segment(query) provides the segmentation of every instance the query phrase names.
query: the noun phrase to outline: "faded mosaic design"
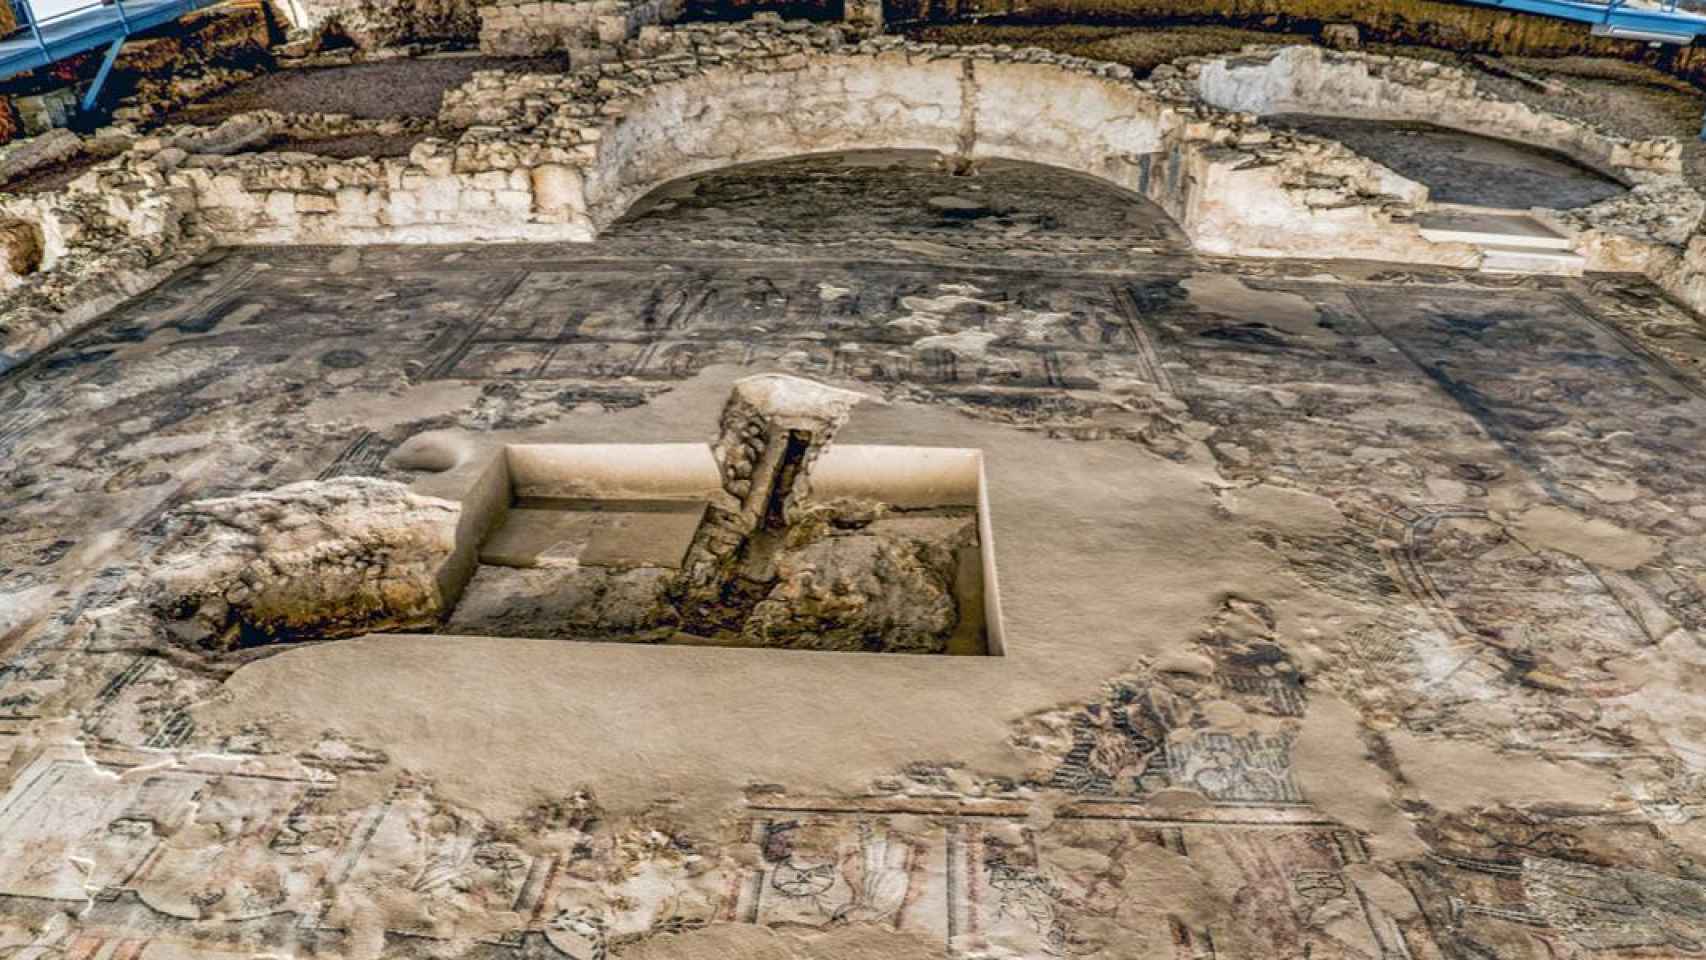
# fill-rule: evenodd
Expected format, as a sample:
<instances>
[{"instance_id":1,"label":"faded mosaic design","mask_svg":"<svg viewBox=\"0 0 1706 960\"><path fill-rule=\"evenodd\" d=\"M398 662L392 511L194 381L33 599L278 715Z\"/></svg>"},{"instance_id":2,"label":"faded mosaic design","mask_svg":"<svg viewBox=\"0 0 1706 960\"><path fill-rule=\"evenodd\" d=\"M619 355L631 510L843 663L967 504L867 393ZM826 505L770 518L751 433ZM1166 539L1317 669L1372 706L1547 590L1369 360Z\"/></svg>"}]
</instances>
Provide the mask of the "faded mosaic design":
<instances>
[{"instance_id":1,"label":"faded mosaic design","mask_svg":"<svg viewBox=\"0 0 1706 960\"><path fill-rule=\"evenodd\" d=\"M597 259L540 247L364 251L355 270L333 249L248 250L219 255L0 382L0 475L14 508L0 516L0 631L15 647L0 673L0 742L13 758L0 808L0 954L22 958L136 958L280 955L610 958L644 941L724 923L816 932L867 924L928 936L952 957L1476 959L1521 957L1625 960L1706 953L1706 876L1687 833L1706 800L1685 748L1632 726L1610 657L1700 630L1706 488L1698 326L1643 286L1622 280L1538 281L1351 265L1206 261L1159 242L1145 254L1048 225L977 232L935 221L915 235L829 241L800 258L793 239L719 226L674 261L642 233L606 240ZM215 739L197 730L193 707L218 693L223 674L163 655L134 636L123 557L91 562L84 541L105 529L149 545L174 504L317 476L408 476L385 462L396 445L430 428L522 429L579 405L638 408L714 363L848 378L897 401L942 404L1061 444L1131 444L1168 459L1201 442L1229 490L1261 480L1330 498L1351 522L1337 535L1270 531L1251 542L1305 584L1359 605L1323 664L1299 664L1275 635L1282 613L1261 596L1233 596L1180 645L1209 669L1140 663L1075 702L1019 720L1009 743L1028 773L1000 777L924 759L856 796L814 797L754 788L739 821L713 833L602 810L595 795L568 795L513 823L449 806L382 751L331 733L310 751L282 752L265 726ZM1383 730L1498 744L1522 755L1570 755L1612 772L1643 799L1627 811L1409 809L1428 851L1404 862L1372 862L1365 836L1325 814L1299 784L1292 753L1319 689L1353 703L1378 754ZM1516 477L1524 505L1577 508L1656 539L1662 553L1622 570L1528 543L1487 500L1488 484ZM470 403L377 427L307 413L316 398L401 381L470 384ZM66 497L89 488L129 492L123 514L66 514ZM237 424L212 451L169 439L224 415ZM69 717L77 743L38 750L43 723ZM1216 729L1220 702L1261 720L1261 730ZM1426 410L1396 439L1386 410ZM1194 911L1161 893L1184 880Z\"/></svg>"}]
</instances>

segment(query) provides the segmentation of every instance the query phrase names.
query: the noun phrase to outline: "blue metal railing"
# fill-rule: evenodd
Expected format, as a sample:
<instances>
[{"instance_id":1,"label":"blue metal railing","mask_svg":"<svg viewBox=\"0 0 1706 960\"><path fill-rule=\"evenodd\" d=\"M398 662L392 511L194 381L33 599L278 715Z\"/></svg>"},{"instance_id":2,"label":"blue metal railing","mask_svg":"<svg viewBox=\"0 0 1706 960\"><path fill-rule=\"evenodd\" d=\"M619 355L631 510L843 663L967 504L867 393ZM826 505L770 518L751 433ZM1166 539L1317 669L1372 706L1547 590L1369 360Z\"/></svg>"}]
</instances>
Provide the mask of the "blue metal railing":
<instances>
[{"instance_id":1,"label":"blue metal railing","mask_svg":"<svg viewBox=\"0 0 1706 960\"><path fill-rule=\"evenodd\" d=\"M31 37L42 56L51 62L54 58L51 48L53 44L47 40L43 27L73 20L92 12L110 9L116 12L119 25L127 35L130 31L130 19L123 0L100 0L57 12L45 17L37 17L30 0L10 0L18 26L10 33L0 37L3 40L27 36Z\"/></svg>"},{"instance_id":2,"label":"blue metal railing","mask_svg":"<svg viewBox=\"0 0 1706 960\"><path fill-rule=\"evenodd\" d=\"M1678 0L1661 0L1656 6L1634 6L1627 0L1469 0L1476 4L1589 24L1597 34L1653 42L1688 44L1706 32L1706 18L1678 9Z\"/></svg>"},{"instance_id":3,"label":"blue metal railing","mask_svg":"<svg viewBox=\"0 0 1706 960\"><path fill-rule=\"evenodd\" d=\"M1706 17L1678 10L1678 0L1661 0L1657 7L1632 7L1627 0L1469 0L1473 3L1590 24L1593 34L1619 39L1688 45L1706 33ZM1700 139L1706 142L1706 119L1703 119Z\"/></svg>"},{"instance_id":4,"label":"blue metal railing","mask_svg":"<svg viewBox=\"0 0 1706 960\"><path fill-rule=\"evenodd\" d=\"M123 44L129 36L172 21L189 12L212 5L220 0L98 0L38 18L30 0L9 0L20 16L17 28L0 38L0 79L47 66L71 56L106 46L106 55L82 103L84 111L93 108Z\"/></svg>"}]
</instances>

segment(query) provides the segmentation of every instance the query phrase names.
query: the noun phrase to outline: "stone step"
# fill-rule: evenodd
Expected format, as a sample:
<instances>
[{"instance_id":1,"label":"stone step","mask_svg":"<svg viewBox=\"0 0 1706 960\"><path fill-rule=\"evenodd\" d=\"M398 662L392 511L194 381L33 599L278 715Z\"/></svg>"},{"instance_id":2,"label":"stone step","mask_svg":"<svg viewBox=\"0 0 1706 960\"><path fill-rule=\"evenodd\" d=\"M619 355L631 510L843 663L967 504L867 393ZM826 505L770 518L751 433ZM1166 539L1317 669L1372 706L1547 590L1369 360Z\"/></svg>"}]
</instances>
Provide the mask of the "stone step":
<instances>
[{"instance_id":1,"label":"stone step","mask_svg":"<svg viewBox=\"0 0 1706 960\"><path fill-rule=\"evenodd\" d=\"M1574 252L1495 244L1478 244L1484 256L1480 271L1488 273L1544 275L1578 277L1584 274L1586 259Z\"/></svg>"},{"instance_id":2,"label":"stone step","mask_svg":"<svg viewBox=\"0 0 1706 960\"><path fill-rule=\"evenodd\" d=\"M1571 238L1558 233L1529 216L1517 214L1474 212L1445 210L1429 212L1417 218L1417 224L1425 238L1437 243L1465 243L1481 246L1496 246L1527 249L1568 251L1572 246Z\"/></svg>"}]
</instances>

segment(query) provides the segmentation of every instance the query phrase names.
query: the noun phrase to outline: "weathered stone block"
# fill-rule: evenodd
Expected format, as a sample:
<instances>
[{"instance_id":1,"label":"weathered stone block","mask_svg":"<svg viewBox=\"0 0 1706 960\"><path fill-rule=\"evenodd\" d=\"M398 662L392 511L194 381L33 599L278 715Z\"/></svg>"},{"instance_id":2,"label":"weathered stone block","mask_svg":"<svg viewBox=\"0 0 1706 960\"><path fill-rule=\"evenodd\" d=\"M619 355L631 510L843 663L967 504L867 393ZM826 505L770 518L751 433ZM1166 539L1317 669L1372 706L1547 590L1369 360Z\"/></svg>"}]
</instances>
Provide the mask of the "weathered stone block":
<instances>
[{"instance_id":1,"label":"weathered stone block","mask_svg":"<svg viewBox=\"0 0 1706 960\"><path fill-rule=\"evenodd\" d=\"M531 182L534 209L541 211L585 211L584 181L580 171L560 164L548 164L536 168L532 171Z\"/></svg>"}]
</instances>

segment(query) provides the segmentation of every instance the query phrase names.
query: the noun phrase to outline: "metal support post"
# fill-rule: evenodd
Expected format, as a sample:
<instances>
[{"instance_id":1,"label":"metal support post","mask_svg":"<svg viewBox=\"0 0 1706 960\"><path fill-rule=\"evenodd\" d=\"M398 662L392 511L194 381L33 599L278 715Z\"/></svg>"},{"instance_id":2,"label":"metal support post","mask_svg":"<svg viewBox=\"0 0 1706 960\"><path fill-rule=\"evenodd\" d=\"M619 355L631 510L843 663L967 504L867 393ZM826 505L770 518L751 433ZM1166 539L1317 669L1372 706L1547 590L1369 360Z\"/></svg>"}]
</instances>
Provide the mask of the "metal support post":
<instances>
[{"instance_id":1,"label":"metal support post","mask_svg":"<svg viewBox=\"0 0 1706 960\"><path fill-rule=\"evenodd\" d=\"M81 107L82 112L87 113L93 110L102 89L116 60L118 54L126 38L120 37L112 42L93 82L82 100Z\"/></svg>"}]
</instances>

